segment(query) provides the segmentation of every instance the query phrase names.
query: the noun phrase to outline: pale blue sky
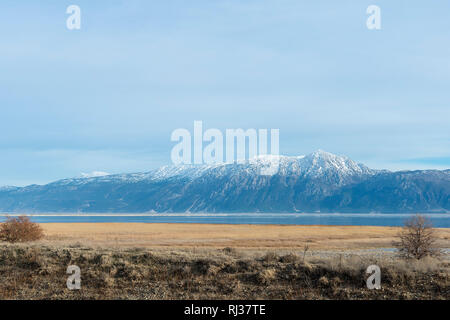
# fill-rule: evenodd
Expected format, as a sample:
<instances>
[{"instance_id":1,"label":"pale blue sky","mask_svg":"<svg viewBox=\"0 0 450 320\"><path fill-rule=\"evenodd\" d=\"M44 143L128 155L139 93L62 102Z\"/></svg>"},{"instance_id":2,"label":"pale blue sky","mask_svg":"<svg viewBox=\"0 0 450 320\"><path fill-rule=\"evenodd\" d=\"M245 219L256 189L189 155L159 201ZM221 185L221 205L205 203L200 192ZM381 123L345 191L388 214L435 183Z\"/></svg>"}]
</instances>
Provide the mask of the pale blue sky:
<instances>
[{"instance_id":1,"label":"pale blue sky","mask_svg":"<svg viewBox=\"0 0 450 320\"><path fill-rule=\"evenodd\" d=\"M45 182L93 171L105 171L111 173L145 171L170 163L170 133L178 127L192 130L193 120L203 120L205 128L280 128L280 153L290 155L306 154L318 149L344 155L375 168L400 169L427 168L450 168L450 2L441 0L421 1L324 1L275 0L85 1L18 1L2 0L0 4L0 185L22 185ZM66 8L72 4L80 5L82 13L81 30L68 31L66 27ZM366 29L366 9L371 3L381 7L382 31Z\"/></svg>"}]
</instances>

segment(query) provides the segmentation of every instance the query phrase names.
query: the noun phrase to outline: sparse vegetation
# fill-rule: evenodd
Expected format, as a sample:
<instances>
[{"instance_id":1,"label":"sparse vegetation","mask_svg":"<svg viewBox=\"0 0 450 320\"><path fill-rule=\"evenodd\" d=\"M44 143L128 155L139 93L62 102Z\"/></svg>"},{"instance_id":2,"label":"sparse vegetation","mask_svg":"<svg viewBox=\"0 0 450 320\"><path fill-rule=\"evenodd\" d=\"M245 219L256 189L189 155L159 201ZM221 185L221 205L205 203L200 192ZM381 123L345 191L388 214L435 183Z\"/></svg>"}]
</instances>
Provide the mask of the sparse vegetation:
<instances>
[{"instance_id":1,"label":"sparse vegetation","mask_svg":"<svg viewBox=\"0 0 450 320\"><path fill-rule=\"evenodd\" d=\"M394 228L357 227L248 226L169 224L44 224L45 240L28 243L0 243L0 299L446 299L450 299L450 256L446 250L439 259L427 256L420 259L400 260L396 254L383 248L388 248L399 230ZM377 264L381 269L381 290L370 290L366 288L367 266ZM66 286L68 265L78 265L81 270L81 290L69 290ZM450 248L449 229L436 229L441 248Z\"/></svg>"},{"instance_id":2,"label":"sparse vegetation","mask_svg":"<svg viewBox=\"0 0 450 320\"><path fill-rule=\"evenodd\" d=\"M2 223L0 226L0 240L12 243L34 241L42 239L44 235L43 231L39 224L31 222L27 216L20 216L15 218L13 217L8 217L6 222Z\"/></svg>"},{"instance_id":3,"label":"sparse vegetation","mask_svg":"<svg viewBox=\"0 0 450 320\"><path fill-rule=\"evenodd\" d=\"M413 258L419 260L428 256L435 257L440 255L441 253L440 249L436 246L437 240L431 221L422 215L415 215L406 221L402 230L399 234L399 241L394 243L398 250L401 256L408 259Z\"/></svg>"},{"instance_id":4,"label":"sparse vegetation","mask_svg":"<svg viewBox=\"0 0 450 320\"><path fill-rule=\"evenodd\" d=\"M164 249L158 250L138 249L96 249L78 245L63 247L38 244L0 244L0 299L450 299L450 263L429 257L411 261L386 259L377 257L343 256L333 258L309 257L304 261L302 252L278 253L273 251L253 252L231 249ZM382 272L382 288L378 290L368 290L365 283L367 265L378 264ZM68 265L78 265L81 270L81 290L68 290L66 286L67 275L66 270Z\"/></svg>"}]
</instances>

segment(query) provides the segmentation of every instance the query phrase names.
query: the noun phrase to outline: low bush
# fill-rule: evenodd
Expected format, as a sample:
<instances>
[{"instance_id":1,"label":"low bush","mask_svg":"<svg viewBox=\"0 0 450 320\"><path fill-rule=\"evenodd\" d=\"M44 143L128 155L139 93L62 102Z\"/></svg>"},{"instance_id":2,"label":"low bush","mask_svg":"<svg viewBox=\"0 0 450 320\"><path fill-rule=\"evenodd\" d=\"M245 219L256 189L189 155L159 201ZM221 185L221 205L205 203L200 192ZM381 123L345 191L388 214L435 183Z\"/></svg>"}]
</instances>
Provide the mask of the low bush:
<instances>
[{"instance_id":1,"label":"low bush","mask_svg":"<svg viewBox=\"0 0 450 320\"><path fill-rule=\"evenodd\" d=\"M15 218L11 217L8 217L6 222L5 222L0 225L0 240L12 243L33 241L41 239L44 237L43 231L39 224L31 222L27 216L20 216Z\"/></svg>"}]
</instances>

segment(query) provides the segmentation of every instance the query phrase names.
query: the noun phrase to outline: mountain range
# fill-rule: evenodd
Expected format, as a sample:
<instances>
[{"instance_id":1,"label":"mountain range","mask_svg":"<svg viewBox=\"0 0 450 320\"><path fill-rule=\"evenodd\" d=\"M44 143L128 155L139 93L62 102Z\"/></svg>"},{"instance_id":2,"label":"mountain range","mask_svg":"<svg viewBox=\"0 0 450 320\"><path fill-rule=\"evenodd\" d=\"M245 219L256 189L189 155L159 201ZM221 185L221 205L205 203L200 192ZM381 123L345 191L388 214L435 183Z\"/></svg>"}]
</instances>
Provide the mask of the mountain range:
<instances>
[{"instance_id":1,"label":"mountain range","mask_svg":"<svg viewBox=\"0 0 450 320\"><path fill-rule=\"evenodd\" d=\"M167 166L145 173L122 174L66 179L43 185L32 185L24 187L0 187L0 211L36 213L41 212L141 213L146 212L344 212L368 213L373 212L389 213L450 212L450 170L424 170L391 172L386 170L373 170L346 157L339 156L320 150L305 156L292 157L282 156L260 156L246 162L205 165L189 165ZM259 175L260 169L269 166L275 159L279 164L279 171L271 176Z\"/></svg>"}]
</instances>

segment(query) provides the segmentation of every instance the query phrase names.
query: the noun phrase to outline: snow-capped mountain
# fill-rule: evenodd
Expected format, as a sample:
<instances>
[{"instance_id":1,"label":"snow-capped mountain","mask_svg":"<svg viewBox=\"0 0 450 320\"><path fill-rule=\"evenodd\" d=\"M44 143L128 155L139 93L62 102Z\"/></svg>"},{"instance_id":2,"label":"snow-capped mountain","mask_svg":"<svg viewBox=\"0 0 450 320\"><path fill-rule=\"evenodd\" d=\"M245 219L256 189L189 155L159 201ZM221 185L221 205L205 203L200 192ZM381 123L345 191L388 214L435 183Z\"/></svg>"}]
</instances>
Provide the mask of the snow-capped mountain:
<instances>
[{"instance_id":1,"label":"snow-capped mountain","mask_svg":"<svg viewBox=\"0 0 450 320\"><path fill-rule=\"evenodd\" d=\"M153 171L142 173L111 175L102 175L83 178L65 179L41 186L35 185L22 188L8 188L0 189L0 211L12 212L202 212L304 212L308 211L333 212L385 212L450 211L450 171L418 171L396 172L373 170L348 158L336 155L320 150L308 155L295 157L279 156L260 156L245 162L204 165L165 166ZM279 166L275 175L260 175L261 170L274 165Z\"/></svg>"}]
</instances>

